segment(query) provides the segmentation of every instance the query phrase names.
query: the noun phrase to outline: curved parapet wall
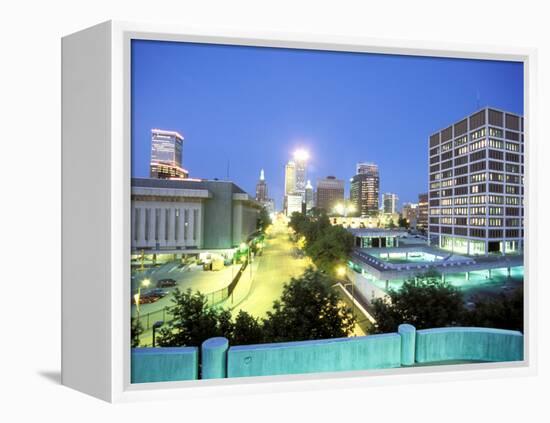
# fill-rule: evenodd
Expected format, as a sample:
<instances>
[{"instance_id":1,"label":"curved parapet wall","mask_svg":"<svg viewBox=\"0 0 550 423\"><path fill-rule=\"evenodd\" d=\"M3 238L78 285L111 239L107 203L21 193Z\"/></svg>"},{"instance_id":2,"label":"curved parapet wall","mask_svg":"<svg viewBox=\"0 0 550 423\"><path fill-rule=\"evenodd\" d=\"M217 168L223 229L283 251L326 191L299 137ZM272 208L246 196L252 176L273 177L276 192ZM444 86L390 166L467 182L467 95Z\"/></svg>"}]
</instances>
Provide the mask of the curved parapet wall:
<instances>
[{"instance_id":1,"label":"curved parapet wall","mask_svg":"<svg viewBox=\"0 0 550 423\"><path fill-rule=\"evenodd\" d=\"M415 358L417 363L436 362L458 360L491 362L512 361L523 361L523 334L516 331L487 328L465 327L455 327L453 328L441 328L421 330L416 330L416 347Z\"/></svg>"},{"instance_id":2,"label":"curved parapet wall","mask_svg":"<svg viewBox=\"0 0 550 423\"><path fill-rule=\"evenodd\" d=\"M386 334L347 338L253 345L230 347L228 353L228 362L227 377L236 377L259 376L342 371L391 368L401 367L401 337L396 333Z\"/></svg>"},{"instance_id":3,"label":"curved parapet wall","mask_svg":"<svg viewBox=\"0 0 550 423\"><path fill-rule=\"evenodd\" d=\"M345 371L407 367L425 363L482 362L523 361L523 335L516 331L486 328L457 327L417 330L411 324L401 324L396 333L345 338L240 346L230 347L226 338L210 338L202 344L201 379ZM137 348L132 350L131 373L131 383L192 380L199 379L199 350L195 347L176 348Z\"/></svg>"},{"instance_id":4,"label":"curved parapet wall","mask_svg":"<svg viewBox=\"0 0 550 423\"><path fill-rule=\"evenodd\" d=\"M199 368L199 355L198 348L194 347L175 347L173 348L133 348L131 354L131 383L163 382L168 381L194 380L199 378L198 370Z\"/></svg>"}]
</instances>

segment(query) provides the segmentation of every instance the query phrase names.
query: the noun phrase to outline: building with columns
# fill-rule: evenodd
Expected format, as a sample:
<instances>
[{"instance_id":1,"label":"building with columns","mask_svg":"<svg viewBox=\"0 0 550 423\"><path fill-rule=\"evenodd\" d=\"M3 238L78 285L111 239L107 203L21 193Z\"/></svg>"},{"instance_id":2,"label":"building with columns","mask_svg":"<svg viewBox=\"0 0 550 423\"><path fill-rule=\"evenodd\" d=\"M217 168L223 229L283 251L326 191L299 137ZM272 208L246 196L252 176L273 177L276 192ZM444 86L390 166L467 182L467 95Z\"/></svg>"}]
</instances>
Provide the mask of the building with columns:
<instances>
[{"instance_id":1,"label":"building with columns","mask_svg":"<svg viewBox=\"0 0 550 423\"><path fill-rule=\"evenodd\" d=\"M174 180L133 178L132 182L131 197L131 247L133 251L146 250L151 253L160 252L174 252L178 250L230 249L247 240L256 230L257 220L261 205L235 184L228 181L206 180Z\"/></svg>"}]
</instances>

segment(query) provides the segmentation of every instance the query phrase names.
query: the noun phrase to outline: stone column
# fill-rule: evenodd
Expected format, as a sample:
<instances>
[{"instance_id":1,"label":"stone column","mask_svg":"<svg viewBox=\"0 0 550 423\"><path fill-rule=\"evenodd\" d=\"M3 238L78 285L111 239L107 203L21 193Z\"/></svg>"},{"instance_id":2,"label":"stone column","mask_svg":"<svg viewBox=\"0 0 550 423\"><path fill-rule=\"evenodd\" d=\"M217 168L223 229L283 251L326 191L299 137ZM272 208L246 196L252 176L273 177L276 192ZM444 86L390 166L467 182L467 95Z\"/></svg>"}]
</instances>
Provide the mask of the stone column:
<instances>
[{"instance_id":1,"label":"stone column","mask_svg":"<svg viewBox=\"0 0 550 423\"><path fill-rule=\"evenodd\" d=\"M167 239L168 237L167 243L170 247L171 246L175 247L176 243L176 215L175 211L176 212L175 208L168 208L169 212L168 219L169 217L168 226L168 234Z\"/></svg>"},{"instance_id":2,"label":"stone column","mask_svg":"<svg viewBox=\"0 0 550 423\"><path fill-rule=\"evenodd\" d=\"M227 355L229 347L228 339L224 337L214 337L203 342L201 348L201 357L202 367L201 378L206 379L227 378Z\"/></svg>"},{"instance_id":3,"label":"stone column","mask_svg":"<svg viewBox=\"0 0 550 423\"><path fill-rule=\"evenodd\" d=\"M148 222L149 223L148 230L148 246L154 247L155 245L155 231L156 217L155 208L149 208L148 211L149 215Z\"/></svg>"},{"instance_id":4,"label":"stone column","mask_svg":"<svg viewBox=\"0 0 550 423\"><path fill-rule=\"evenodd\" d=\"M165 246L166 244L165 230L166 228L166 209L164 208L160 208L159 219L158 242L160 246Z\"/></svg>"},{"instance_id":5,"label":"stone column","mask_svg":"<svg viewBox=\"0 0 550 423\"><path fill-rule=\"evenodd\" d=\"M141 207L136 209L138 214L137 215L138 226L137 229L138 232L137 237L137 244L140 248L141 247L145 246L145 209Z\"/></svg>"},{"instance_id":6,"label":"stone column","mask_svg":"<svg viewBox=\"0 0 550 423\"><path fill-rule=\"evenodd\" d=\"M177 228L178 226L177 241L177 245L183 247L185 246L184 233L185 224L184 215L184 210L182 209L178 209L178 223Z\"/></svg>"}]
</instances>

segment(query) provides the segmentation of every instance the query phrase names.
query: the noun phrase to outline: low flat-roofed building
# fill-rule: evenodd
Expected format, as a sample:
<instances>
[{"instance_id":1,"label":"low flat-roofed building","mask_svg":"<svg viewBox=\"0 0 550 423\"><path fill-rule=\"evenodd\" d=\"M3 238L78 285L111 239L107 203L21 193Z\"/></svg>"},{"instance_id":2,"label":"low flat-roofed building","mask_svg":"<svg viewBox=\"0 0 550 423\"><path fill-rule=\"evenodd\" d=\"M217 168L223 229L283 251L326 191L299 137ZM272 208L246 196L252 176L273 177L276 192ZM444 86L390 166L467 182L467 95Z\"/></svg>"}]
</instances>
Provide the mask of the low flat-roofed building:
<instances>
[{"instance_id":1,"label":"low flat-roofed building","mask_svg":"<svg viewBox=\"0 0 550 423\"><path fill-rule=\"evenodd\" d=\"M360 248L378 248L399 247L399 238L407 234L406 230L375 228L351 228L347 230L355 237L355 247Z\"/></svg>"},{"instance_id":2,"label":"low flat-roofed building","mask_svg":"<svg viewBox=\"0 0 550 423\"><path fill-rule=\"evenodd\" d=\"M399 219L399 214L395 213L391 214L381 214L366 217L350 216L333 216L329 217L330 223L334 225L340 225L346 228L384 228L392 222L397 227Z\"/></svg>"},{"instance_id":3,"label":"low flat-roofed building","mask_svg":"<svg viewBox=\"0 0 550 423\"><path fill-rule=\"evenodd\" d=\"M161 251L199 249L223 249L232 248L247 240L257 229L257 220L261 205L250 197L246 192L232 182L211 180L170 180L133 178L132 182L131 195L131 250L144 250Z\"/></svg>"}]
</instances>

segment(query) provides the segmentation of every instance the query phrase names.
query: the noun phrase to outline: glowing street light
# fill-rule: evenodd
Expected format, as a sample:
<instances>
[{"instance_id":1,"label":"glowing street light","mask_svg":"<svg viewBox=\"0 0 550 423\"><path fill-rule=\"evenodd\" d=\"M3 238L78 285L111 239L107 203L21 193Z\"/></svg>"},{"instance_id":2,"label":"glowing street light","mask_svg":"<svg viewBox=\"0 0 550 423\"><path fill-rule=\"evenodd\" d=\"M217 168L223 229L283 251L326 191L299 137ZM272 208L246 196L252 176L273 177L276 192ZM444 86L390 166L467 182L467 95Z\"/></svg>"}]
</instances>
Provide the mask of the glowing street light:
<instances>
[{"instance_id":1,"label":"glowing street light","mask_svg":"<svg viewBox=\"0 0 550 423\"><path fill-rule=\"evenodd\" d=\"M140 320L140 306L141 288L147 288L151 283L150 279L143 279L138 287L138 292L134 296L134 301L136 305L137 319L138 324ZM139 343L139 334L138 336L138 345Z\"/></svg>"},{"instance_id":2,"label":"glowing street light","mask_svg":"<svg viewBox=\"0 0 550 423\"><path fill-rule=\"evenodd\" d=\"M346 274L346 270L344 266L339 266L336 268L336 272L339 277L344 277Z\"/></svg>"},{"instance_id":3,"label":"glowing street light","mask_svg":"<svg viewBox=\"0 0 550 423\"><path fill-rule=\"evenodd\" d=\"M310 157L308 152L305 150L303 149L299 149L294 152L293 156L296 161L307 161L309 158Z\"/></svg>"}]
</instances>

